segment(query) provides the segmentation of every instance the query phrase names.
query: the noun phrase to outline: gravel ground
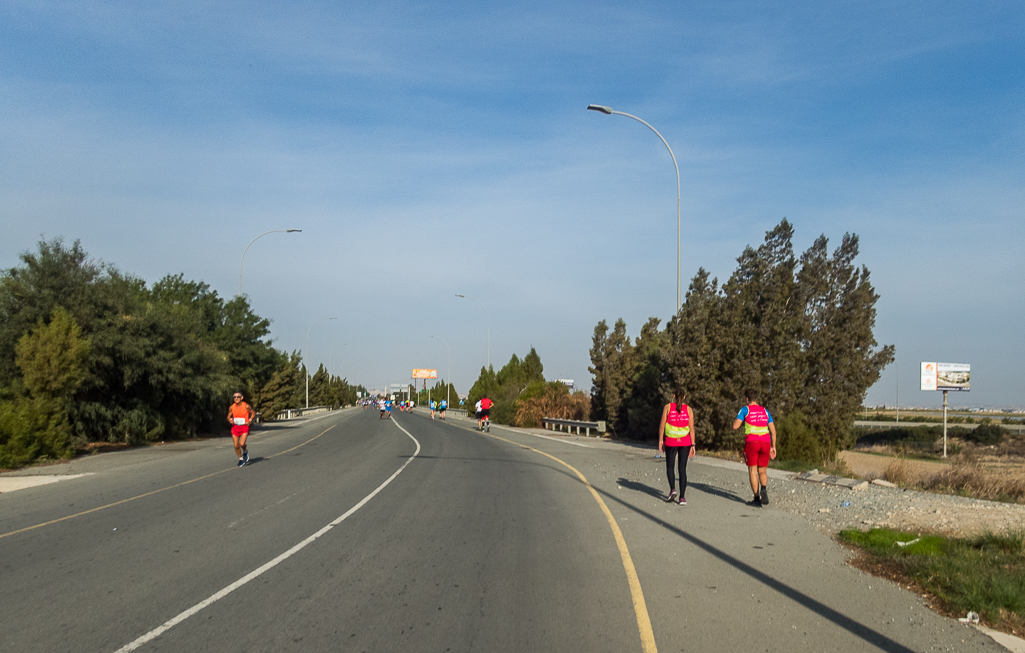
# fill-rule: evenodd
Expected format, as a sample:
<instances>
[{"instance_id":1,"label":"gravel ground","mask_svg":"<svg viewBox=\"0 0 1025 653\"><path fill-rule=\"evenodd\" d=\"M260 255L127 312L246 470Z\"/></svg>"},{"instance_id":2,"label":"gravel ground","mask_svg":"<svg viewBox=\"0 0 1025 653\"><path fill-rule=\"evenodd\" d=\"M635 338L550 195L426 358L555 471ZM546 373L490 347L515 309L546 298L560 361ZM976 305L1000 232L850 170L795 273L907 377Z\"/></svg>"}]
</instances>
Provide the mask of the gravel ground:
<instances>
[{"instance_id":1,"label":"gravel ground","mask_svg":"<svg viewBox=\"0 0 1025 653\"><path fill-rule=\"evenodd\" d=\"M831 535L848 528L866 529L882 526L912 531L932 532L956 536L976 534L987 531L1000 532L1025 529L1025 505L1002 503L962 497L870 485L866 489L855 490L794 479L796 474L770 469L770 509L784 510L809 519L819 531ZM708 473L705 481L746 498L750 492L746 475L746 467L739 463L698 456L695 460L701 467L696 468L693 475L696 481L702 473L701 466L721 470Z\"/></svg>"}]
</instances>

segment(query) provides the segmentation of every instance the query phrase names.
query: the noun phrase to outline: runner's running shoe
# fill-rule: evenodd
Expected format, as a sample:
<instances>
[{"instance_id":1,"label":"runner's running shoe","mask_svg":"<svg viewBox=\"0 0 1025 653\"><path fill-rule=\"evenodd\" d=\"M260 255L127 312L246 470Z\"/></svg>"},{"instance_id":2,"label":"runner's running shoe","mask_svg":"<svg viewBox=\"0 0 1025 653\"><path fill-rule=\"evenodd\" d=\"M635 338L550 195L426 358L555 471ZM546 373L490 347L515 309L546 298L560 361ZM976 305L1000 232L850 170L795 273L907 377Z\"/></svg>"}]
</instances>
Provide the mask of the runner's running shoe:
<instances>
[{"instance_id":1,"label":"runner's running shoe","mask_svg":"<svg viewBox=\"0 0 1025 653\"><path fill-rule=\"evenodd\" d=\"M767 486L762 485L760 489L760 501L762 505L769 505L769 500L767 490Z\"/></svg>"},{"instance_id":2,"label":"runner's running shoe","mask_svg":"<svg viewBox=\"0 0 1025 653\"><path fill-rule=\"evenodd\" d=\"M746 505L754 507L761 507L762 505L761 500L759 496L755 496L751 501L746 502Z\"/></svg>"},{"instance_id":3,"label":"runner's running shoe","mask_svg":"<svg viewBox=\"0 0 1025 653\"><path fill-rule=\"evenodd\" d=\"M243 459L241 458L238 460L237 467L240 467L244 465L245 463Z\"/></svg>"},{"instance_id":4,"label":"runner's running shoe","mask_svg":"<svg viewBox=\"0 0 1025 653\"><path fill-rule=\"evenodd\" d=\"M679 500L679 505L681 506L685 506L688 504L687 503L686 499L681 496Z\"/></svg>"},{"instance_id":5,"label":"runner's running shoe","mask_svg":"<svg viewBox=\"0 0 1025 653\"><path fill-rule=\"evenodd\" d=\"M246 464L250 463L249 462L249 455L247 450L243 454L243 462Z\"/></svg>"},{"instance_id":6,"label":"runner's running shoe","mask_svg":"<svg viewBox=\"0 0 1025 653\"><path fill-rule=\"evenodd\" d=\"M667 499L666 497L666 502L671 502L675 501L678 497L678 493L675 489L671 489L668 494Z\"/></svg>"}]
</instances>

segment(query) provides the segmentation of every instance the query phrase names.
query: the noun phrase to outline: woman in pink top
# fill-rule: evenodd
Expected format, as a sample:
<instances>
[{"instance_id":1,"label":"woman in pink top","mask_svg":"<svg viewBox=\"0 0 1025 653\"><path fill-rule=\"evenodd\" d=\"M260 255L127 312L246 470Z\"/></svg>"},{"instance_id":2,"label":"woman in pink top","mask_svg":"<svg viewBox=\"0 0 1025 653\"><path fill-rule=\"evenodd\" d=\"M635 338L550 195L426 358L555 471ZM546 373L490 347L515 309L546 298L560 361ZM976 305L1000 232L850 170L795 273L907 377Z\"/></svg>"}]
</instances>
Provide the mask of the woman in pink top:
<instances>
[{"instance_id":1,"label":"woman in pink top","mask_svg":"<svg viewBox=\"0 0 1025 653\"><path fill-rule=\"evenodd\" d=\"M674 394L674 401L664 406L659 429L659 450L665 453L667 474L669 486L666 502L678 501L680 505L687 505L685 494L687 486L687 463L695 454L694 416L691 407L685 404L685 392L679 388ZM675 488L674 468L677 462L680 480L679 495Z\"/></svg>"}]
</instances>

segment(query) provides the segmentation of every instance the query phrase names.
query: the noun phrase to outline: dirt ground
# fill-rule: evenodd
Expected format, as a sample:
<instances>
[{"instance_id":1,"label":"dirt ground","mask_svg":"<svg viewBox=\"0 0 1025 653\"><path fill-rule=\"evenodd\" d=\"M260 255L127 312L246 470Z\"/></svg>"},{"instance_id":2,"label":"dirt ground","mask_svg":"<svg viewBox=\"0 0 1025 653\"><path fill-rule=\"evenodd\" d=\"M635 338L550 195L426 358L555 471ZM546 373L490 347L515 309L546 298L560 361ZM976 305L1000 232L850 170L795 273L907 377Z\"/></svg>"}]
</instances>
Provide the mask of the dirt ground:
<instances>
[{"instance_id":1,"label":"dirt ground","mask_svg":"<svg viewBox=\"0 0 1025 653\"><path fill-rule=\"evenodd\" d=\"M896 458L892 456L857 452L853 451L841 451L838 456L847 463L858 477L867 479L882 478L887 467ZM949 467L950 463L915 460L907 459L907 463L911 470L922 479L933 475Z\"/></svg>"}]
</instances>

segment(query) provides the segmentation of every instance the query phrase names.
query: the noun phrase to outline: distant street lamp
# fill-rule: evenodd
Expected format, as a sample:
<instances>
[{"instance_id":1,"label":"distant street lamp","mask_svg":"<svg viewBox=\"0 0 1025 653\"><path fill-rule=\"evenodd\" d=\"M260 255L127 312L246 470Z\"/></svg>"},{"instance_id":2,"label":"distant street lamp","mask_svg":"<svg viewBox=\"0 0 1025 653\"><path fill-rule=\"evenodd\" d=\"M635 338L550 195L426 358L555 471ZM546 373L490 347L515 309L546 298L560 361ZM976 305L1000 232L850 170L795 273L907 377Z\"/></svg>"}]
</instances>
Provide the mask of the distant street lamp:
<instances>
[{"instance_id":1,"label":"distant street lamp","mask_svg":"<svg viewBox=\"0 0 1025 653\"><path fill-rule=\"evenodd\" d=\"M481 302L473 297L462 294L456 294L457 297L471 299L481 305L485 310L487 318L487 360L488 370L491 366L490 363L490 316L487 307Z\"/></svg>"},{"instance_id":2,"label":"distant street lamp","mask_svg":"<svg viewBox=\"0 0 1025 653\"><path fill-rule=\"evenodd\" d=\"M586 109L596 111L608 115L620 115L628 117L642 123L654 132L662 141L669 151L673 161L676 172L677 182L678 243L677 292L676 313L682 305L681 284L682 279L681 264L681 228L680 209L681 201L679 168L673 152L667 141L662 136L654 127L642 119L631 114L613 110L612 108L606 106L591 104Z\"/></svg>"},{"instance_id":3,"label":"distant street lamp","mask_svg":"<svg viewBox=\"0 0 1025 653\"><path fill-rule=\"evenodd\" d=\"M239 291L238 295L242 296L242 269L245 255L251 245L260 238L271 233L295 233L302 232L302 229L285 229L283 230L280 229L276 230L272 230L259 235L250 242L245 249L240 261L239 284Z\"/></svg>"},{"instance_id":4,"label":"distant street lamp","mask_svg":"<svg viewBox=\"0 0 1025 653\"><path fill-rule=\"evenodd\" d=\"M303 351L303 363L306 379L306 390L305 407L309 409L309 374L308 365L306 361L306 357L308 352L309 334L312 327L316 322L324 320L337 320L337 317L329 317L327 318L319 318L314 320L308 329L306 340L306 350Z\"/></svg>"},{"instance_id":5,"label":"distant street lamp","mask_svg":"<svg viewBox=\"0 0 1025 653\"><path fill-rule=\"evenodd\" d=\"M446 404L451 405L450 397L451 377L451 349L449 344L443 337L431 335L431 339L436 337L446 344L448 351L448 370L447 372L448 376L446 380L447 387L446 388L446 398L447 396Z\"/></svg>"}]
</instances>

